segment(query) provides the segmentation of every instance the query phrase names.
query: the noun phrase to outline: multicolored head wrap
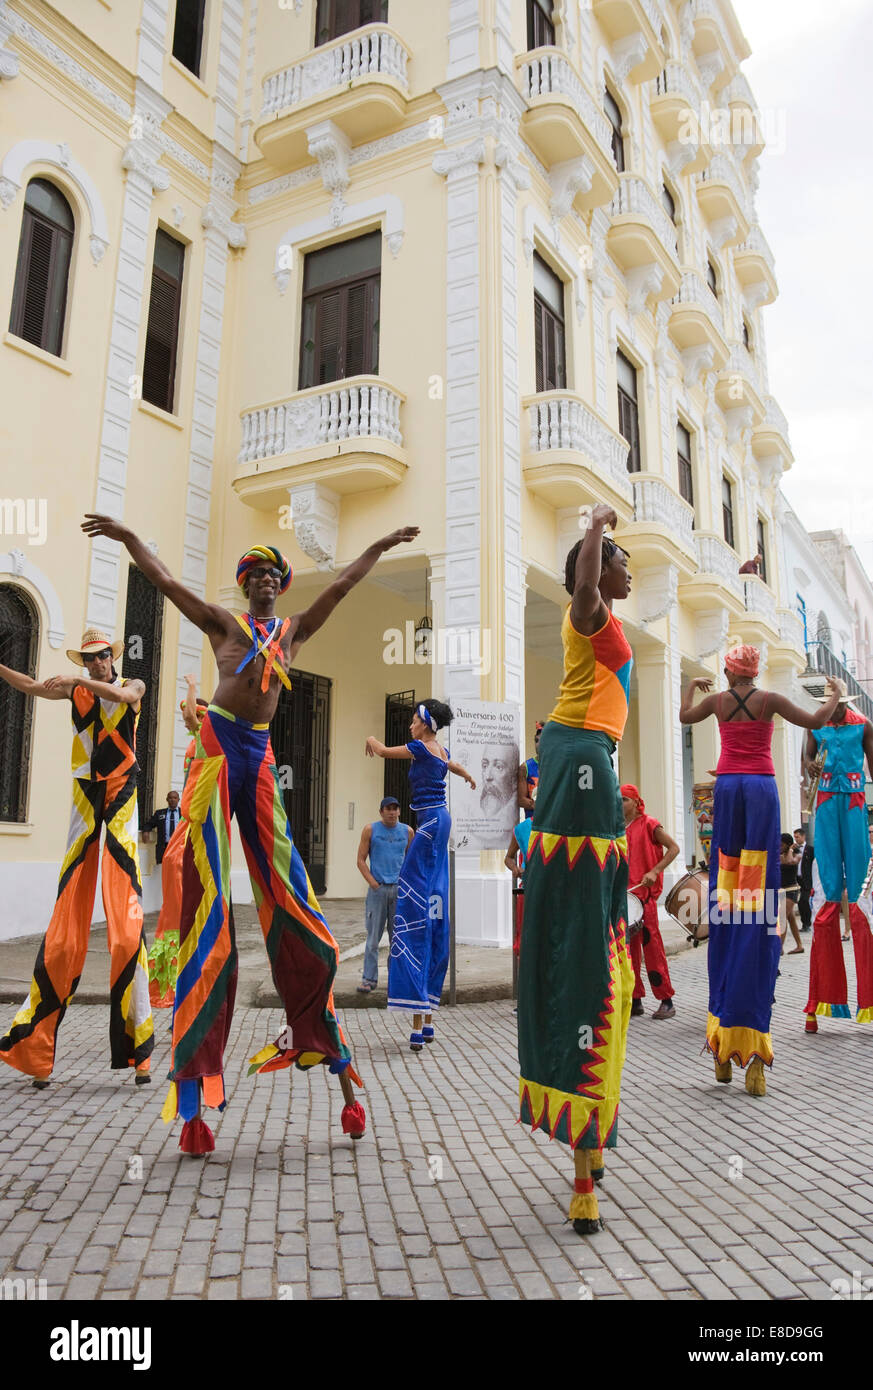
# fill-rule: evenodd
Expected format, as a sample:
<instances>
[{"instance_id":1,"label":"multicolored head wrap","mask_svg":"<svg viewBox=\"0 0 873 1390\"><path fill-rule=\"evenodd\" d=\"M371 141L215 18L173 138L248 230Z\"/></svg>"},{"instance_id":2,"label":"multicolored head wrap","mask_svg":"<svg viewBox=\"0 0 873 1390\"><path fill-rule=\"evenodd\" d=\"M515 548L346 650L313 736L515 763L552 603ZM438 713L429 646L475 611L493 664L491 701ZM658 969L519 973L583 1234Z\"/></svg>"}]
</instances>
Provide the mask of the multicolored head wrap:
<instances>
[{"instance_id":1,"label":"multicolored head wrap","mask_svg":"<svg viewBox=\"0 0 873 1390\"><path fill-rule=\"evenodd\" d=\"M292 581L293 573L290 562L276 547L270 546L254 545L239 559L236 575L237 584L242 588L251 569L263 565L272 565L279 569L282 575L279 590L280 594L285 592Z\"/></svg>"},{"instance_id":2,"label":"multicolored head wrap","mask_svg":"<svg viewBox=\"0 0 873 1390\"><path fill-rule=\"evenodd\" d=\"M206 714L208 706L208 701L198 696L196 700L195 714L198 722L202 721ZM181 701L179 707L183 715L186 713L187 705L187 701Z\"/></svg>"},{"instance_id":3,"label":"multicolored head wrap","mask_svg":"<svg viewBox=\"0 0 873 1390\"><path fill-rule=\"evenodd\" d=\"M753 677L759 673L760 653L758 648L748 644L738 644L731 647L726 654L724 663L727 670L735 674Z\"/></svg>"},{"instance_id":4,"label":"multicolored head wrap","mask_svg":"<svg viewBox=\"0 0 873 1390\"><path fill-rule=\"evenodd\" d=\"M416 712L420 720L426 724L430 728L432 732L436 733L438 728L437 723L434 717L423 703L418 705Z\"/></svg>"},{"instance_id":5,"label":"multicolored head wrap","mask_svg":"<svg viewBox=\"0 0 873 1390\"><path fill-rule=\"evenodd\" d=\"M620 789L621 797L631 799L637 803L638 809L641 814L645 812L645 804L637 787L633 784L622 784Z\"/></svg>"}]
</instances>

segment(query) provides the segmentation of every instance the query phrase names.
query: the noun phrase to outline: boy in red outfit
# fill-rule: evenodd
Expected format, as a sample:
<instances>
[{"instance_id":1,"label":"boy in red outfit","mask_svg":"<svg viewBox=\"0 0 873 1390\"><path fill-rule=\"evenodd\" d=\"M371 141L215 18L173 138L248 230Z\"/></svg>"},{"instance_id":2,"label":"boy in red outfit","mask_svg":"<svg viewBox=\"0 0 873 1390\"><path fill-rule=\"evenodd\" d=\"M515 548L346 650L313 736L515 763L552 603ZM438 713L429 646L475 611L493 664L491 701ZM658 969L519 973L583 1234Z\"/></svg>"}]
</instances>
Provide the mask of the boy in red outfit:
<instances>
[{"instance_id":1,"label":"boy in red outfit","mask_svg":"<svg viewBox=\"0 0 873 1390\"><path fill-rule=\"evenodd\" d=\"M663 887L663 871L679 855L679 847L655 818L645 814L645 804L636 786L632 784L623 784L621 791L627 835L630 887L643 902L644 910L642 930L631 938L629 948L635 975L632 1016L644 1014L642 1003L645 991L641 975L643 955L651 988L660 1005L652 1017L659 1020L675 1017L673 991L658 922L657 900Z\"/></svg>"}]
</instances>

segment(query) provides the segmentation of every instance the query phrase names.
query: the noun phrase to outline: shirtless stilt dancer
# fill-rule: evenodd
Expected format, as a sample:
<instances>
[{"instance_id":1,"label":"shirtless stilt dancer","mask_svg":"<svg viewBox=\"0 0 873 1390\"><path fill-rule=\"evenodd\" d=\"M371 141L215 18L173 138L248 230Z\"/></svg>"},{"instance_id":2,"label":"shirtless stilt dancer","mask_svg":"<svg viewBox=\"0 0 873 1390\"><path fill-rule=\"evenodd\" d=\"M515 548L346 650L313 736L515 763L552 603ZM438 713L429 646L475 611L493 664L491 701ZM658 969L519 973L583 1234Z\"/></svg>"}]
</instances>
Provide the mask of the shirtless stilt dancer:
<instances>
[{"instance_id":1,"label":"shirtless stilt dancer","mask_svg":"<svg viewBox=\"0 0 873 1390\"><path fill-rule=\"evenodd\" d=\"M339 1077L345 1103L342 1115L343 1131L358 1139L366 1127L363 1107L354 1101L350 1077L360 1085L334 1008L332 990L339 954L291 836L269 737L269 722L277 708L281 683L290 688L287 672L303 642L320 629L344 596L371 571L383 553L419 534L416 527L401 528L373 544L326 588L306 611L281 620L275 613L276 600L292 581L291 565L275 547L253 546L240 560L236 577L248 601L249 613L241 617L204 600L179 583L128 527L108 516L88 514L82 528L89 536L104 536L123 544L146 577L211 641L220 681L200 728L181 807L190 827L184 858L179 956L173 1019L172 1083L162 1115L167 1123L179 1114L185 1122L179 1143L183 1151L201 1155L214 1149L213 1135L201 1118L201 1105L224 1108L223 1055L231 1023L237 978L237 957L230 903L230 817L236 814L274 982L286 1012L287 1025L277 1040L253 1057L251 1071L270 1072L294 1064L303 1069L323 1062Z\"/></svg>"}]
</instances>

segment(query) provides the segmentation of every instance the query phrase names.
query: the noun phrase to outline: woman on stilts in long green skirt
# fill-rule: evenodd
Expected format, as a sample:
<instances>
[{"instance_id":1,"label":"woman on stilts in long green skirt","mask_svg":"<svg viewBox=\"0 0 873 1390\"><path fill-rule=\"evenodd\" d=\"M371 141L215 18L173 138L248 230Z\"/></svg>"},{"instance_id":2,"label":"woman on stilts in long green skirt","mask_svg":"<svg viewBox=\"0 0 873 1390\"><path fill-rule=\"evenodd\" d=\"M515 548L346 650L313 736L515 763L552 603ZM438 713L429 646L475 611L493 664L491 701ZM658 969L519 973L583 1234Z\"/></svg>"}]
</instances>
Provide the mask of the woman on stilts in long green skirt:
<instances>
[{"instance_id":1,"label":"woman on stilts in long green skirt","mask_svg":"<svg viewBox=\"0 0 873 1390\"><path fill-rule=\"evenodd\" d=\"M588 531L567 556L565 584L572 600L563 619L564 676L556 706L542 732L539 747L540 776L525 876L525 910L519 973L518 1012L520 1121L569 1145L575 1156L575 1190L569 1213L578 1234L594 1233L601 1225L594 1184L603 1174L602 1149L616 1144L619 1096L634 978L625 942L628 871L624 818L619 787L611 759L626 723L632 652L611 606L630 592L626 553L602 533L618 524L612 507L595 506Z\"/></svg>"}]
</instances>

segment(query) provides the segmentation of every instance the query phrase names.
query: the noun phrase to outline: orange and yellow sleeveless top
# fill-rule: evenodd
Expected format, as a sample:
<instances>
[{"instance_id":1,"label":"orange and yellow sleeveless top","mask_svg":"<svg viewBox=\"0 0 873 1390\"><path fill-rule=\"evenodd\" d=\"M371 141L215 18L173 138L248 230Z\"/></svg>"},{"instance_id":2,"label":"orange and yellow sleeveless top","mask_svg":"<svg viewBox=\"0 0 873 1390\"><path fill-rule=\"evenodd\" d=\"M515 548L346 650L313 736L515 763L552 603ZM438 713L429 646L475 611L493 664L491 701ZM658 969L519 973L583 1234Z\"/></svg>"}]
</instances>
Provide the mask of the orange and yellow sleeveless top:
<instances>
[{"instance_id":1,"label":"orange and yellow sleeveless top","mask_svg":"<svg viewBox=\"0 0 873 1390\"><path fill-rule=\"evenodd\" d=\"M557 703L549 718L567 726L604 732L617 742L621 739L627 720L630 678L633 662L633 653L624 635L621 622L610 612L606 622L599 631L589 636L579 633L571 623L569 604L562 622L561 632L564 656L564 675Z\"/></svg>"},{"instance_id":2,"label":"orange and yellow sleeveless top","mask_svg":"<svg viewBox=\"0 0 873 1390\"><path fill-rule=\"evenodd\" d=\"M73 734L72 759L72 777L81 780L104 780L136 769L135 739L140 707L128 704L106 702L82 686L75 686L71 694ZM122 678L119 683L124 686L127 682Z\"/></svg>"}]
</instances>

